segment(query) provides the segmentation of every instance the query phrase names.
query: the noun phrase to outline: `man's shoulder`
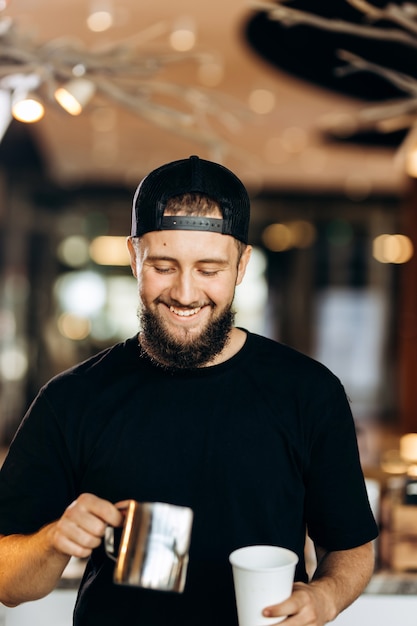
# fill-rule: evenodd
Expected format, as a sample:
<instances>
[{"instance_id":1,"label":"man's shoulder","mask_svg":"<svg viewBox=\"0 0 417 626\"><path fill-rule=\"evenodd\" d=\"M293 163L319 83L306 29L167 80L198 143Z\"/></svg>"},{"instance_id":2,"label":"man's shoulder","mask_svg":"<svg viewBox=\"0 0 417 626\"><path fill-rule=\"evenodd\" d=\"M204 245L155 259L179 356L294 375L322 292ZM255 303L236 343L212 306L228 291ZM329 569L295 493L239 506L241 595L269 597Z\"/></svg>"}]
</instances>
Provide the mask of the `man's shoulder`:
<instances>
[{"instance_id":1,"label":"man's shoulder","mask_svg":"<svg viewBox=\"0 0 417 626\"><path fill-rule=\"evenodd\" d=\"M297 362L316 363L313 358L293 347L279 341L265 336L250 332L248 332L248 341L253 351L261 356L265 356L269 355L273 358L293 360Z\"/></svg>"},{"instance_id":2,"label":"man's shoulder","mask_svg":"<svg viewBox=\"0 0 417 626\"><path fill-rule=\"evenodd\" d=\"M264 370L269 368L273 371L285 372L287 377L292 374L299 379L303 377L311 379L324 378L340 383L338 379L333 372L330 371L326 365L318 361L310 355L302 352L293 347L270 338L253 333L248 333L248 342L250 349L252 362Z\"/></svg>"},{"instance_id":3,"label":"man's shoulder","mask_svg":"<svg viewBox=\"0 0 417 626\"><path fill-rule=\"evenodd\" d=\"M44 389L52 390L61 389L76 382L81 385L84 383L89 384L96 379L102 381L108 378L113 378L121 374L125 373L127 369L131 369L135 362L140 359L133 358L137 356L138 346L136 338L130 338L125 341L114 344L102 350L56 375L44 385Z\"/></svg>"}]
</instances>

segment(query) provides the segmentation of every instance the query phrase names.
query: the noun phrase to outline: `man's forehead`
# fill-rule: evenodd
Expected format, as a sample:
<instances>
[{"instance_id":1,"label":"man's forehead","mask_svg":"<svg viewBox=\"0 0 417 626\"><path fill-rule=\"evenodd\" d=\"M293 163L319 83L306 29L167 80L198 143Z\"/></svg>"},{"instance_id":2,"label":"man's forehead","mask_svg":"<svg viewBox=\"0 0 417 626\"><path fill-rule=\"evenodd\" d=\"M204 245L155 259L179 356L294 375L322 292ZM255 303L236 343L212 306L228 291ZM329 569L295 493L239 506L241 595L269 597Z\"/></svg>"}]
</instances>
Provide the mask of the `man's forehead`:
<instances>
[{"instance_id":1,"label":"man's forehead","mask_svg":"<svg viewBox=\"0 0 417 626\"><path fill-rule=\"evenodd\" d=\"M222 255L231 255L236 248L233 237L216 232L208 231L182 230L164 230L160 231L152 231L142 236L139 241L140 248L148 255L165 254L167 250L173 250L179 255L184 255L192 251L199 252L201 257L210 257Z\"/></svg>"}]
</instances>

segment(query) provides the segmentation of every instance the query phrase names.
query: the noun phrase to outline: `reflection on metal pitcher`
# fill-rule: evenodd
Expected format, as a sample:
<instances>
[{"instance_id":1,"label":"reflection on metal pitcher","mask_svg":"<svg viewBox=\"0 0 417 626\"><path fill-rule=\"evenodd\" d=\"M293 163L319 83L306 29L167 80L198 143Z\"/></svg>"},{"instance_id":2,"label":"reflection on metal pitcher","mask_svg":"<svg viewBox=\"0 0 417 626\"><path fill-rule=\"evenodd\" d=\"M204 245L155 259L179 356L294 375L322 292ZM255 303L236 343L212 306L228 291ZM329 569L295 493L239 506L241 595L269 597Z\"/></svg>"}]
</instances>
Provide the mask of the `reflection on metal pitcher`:
<instances>
[{"instance_id":1,"label":"reflection on metal pitcher","mask_svg":"<svg viewBox=\"0 0 417 626\"><path fill-rule=\"evenodd\" d=\"M141 503L131 500L128 506L117 559L115 555L114 536L113 528L108 527L105 538L105 548L108 555L116 561L114 576L114 583L170 591L182 592L184 588L188 562L188 555L193 518L193 511L189 508L159 502L151 503Z\"/></svg>"}]
</instances>

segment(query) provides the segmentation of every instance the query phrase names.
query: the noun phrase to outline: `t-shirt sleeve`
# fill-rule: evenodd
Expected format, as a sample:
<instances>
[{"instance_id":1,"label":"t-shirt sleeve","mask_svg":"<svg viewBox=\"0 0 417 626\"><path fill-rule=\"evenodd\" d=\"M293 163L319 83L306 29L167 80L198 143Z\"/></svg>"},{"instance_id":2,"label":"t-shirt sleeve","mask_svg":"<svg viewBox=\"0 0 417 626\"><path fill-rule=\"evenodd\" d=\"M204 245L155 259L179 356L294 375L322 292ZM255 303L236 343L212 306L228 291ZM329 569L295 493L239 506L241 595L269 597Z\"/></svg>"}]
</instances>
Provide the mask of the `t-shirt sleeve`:
<instances>
[{"instance_id":1,"label":"t-shirt sleeve","mask_svg":"<svg viewBox=\"0 0 417 626\"><path fill-rule=\"evenodd\" d=\"M370 507L359 456L355 427L349 403L343 388L338 382L327 400L321 404L315 430L311 437L308 466L306 470L306 517L309 535L315 543L328 550L340 550L353 548L372 540L378 535L378 529Z\"/></svg>"},{"instance_id":2,"label":"t-shirt sleeve","mask_svg":"<svg viewBox=\"0 0 417 626\"><path fill-rule=\"evenodd\" d=\"M44 525L57 519L76 496L76 482L68 449L58 420L43 391L41 391L23 419L12 442L0 473L0 534L29 533L34 532Z\"/></svg>"}]
</instances>

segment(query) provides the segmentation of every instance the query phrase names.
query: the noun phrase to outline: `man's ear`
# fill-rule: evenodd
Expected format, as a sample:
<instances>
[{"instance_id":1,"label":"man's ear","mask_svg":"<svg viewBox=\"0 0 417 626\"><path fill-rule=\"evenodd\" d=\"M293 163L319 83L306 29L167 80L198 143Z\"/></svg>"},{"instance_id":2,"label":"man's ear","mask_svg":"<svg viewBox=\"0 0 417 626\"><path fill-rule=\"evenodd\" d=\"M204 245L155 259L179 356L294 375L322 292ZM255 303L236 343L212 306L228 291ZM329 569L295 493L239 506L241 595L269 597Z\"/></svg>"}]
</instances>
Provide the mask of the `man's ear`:
<instances>
[{"instance_id":1,"label":"man's ear","mask_svg":"<svg viewBox=\"0 0 417 626\"><path fill-rule=\"evenodd\" d=\"M244 277L246 270L247 266L249 262L252 250L252 246L247 245L240 259L238 266L238 272L236 281L236 285L239 285L242 281Z\"/></svg>"},{"instance_id":2,"label":"man's ear","mask_svg":"<svg viewBox=\"0 0 417 626\"><path fill-rule=\"evenodd\" d=\"M127 239L127 245L130 256L130 263L132 271L133 274L136 279L137 277L137 259L136 250L132 240L132 237L129 236Z\"/></svg>"}]
</instances>

